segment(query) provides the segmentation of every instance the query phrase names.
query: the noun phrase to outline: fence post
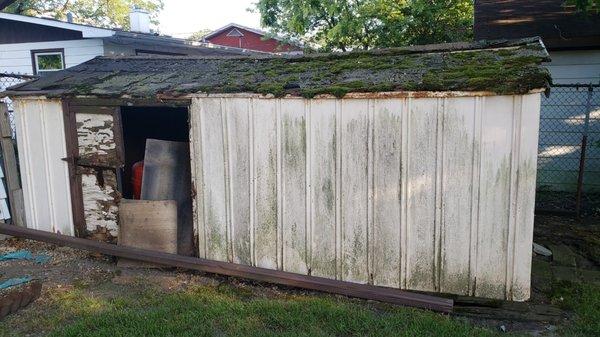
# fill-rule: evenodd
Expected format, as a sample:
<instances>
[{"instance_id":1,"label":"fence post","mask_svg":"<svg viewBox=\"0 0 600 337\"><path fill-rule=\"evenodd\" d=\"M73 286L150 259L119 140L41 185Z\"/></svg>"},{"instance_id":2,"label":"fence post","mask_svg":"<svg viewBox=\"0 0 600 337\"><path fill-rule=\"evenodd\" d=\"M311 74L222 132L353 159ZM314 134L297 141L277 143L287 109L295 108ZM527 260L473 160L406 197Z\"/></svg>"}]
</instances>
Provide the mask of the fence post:
<instances>
[{"instance_id":1,"label":"fence post","mask_svg":"<svg viewBox=\"0 0 600 337\"><path fill-rule=\"evenodd\" d=\"M24 204L22 191L20 182L16 156L12 136L12 129L9 122L8 109L5 103L0 103L0 143L4 165L7 184L11 215L12 220L15 225L23 227L25 226L24 217Z\"/></svg>"},{"instance_id":2,"label":"fence post","mask_svg":"<svg viewBox=\"0 0 600 337\"><path fill-rule=\"evenodd\" d=\"M588 88L588 93L586 101L585 113L584 128L581 143L581 152L579 164L578 177L576 195L576 204L575 208L577 218L581 218L581 201L583 188L585 167L586 152L587 144L587 138L588 134L591 105L593 90L593 86L590 84Z\"/></svg>"}]
</instances>

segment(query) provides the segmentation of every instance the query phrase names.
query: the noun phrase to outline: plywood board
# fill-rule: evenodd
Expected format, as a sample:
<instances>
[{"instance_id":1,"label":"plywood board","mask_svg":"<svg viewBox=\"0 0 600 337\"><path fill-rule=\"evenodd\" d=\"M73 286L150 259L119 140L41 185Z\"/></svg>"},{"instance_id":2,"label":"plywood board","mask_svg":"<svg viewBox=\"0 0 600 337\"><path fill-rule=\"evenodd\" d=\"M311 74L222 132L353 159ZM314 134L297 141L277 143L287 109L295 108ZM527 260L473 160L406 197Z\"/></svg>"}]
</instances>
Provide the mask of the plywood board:
<instances>
[{"instance_id":1,"label":"plywood board","mask_svg":"<svg viewBox=\"0 0 600 337\"><path fill-rule=\"evenodd\" d=\"M193 234L191 188L191 177L189 159L189 143L168 141L152 139L147 139L144 161L144 169L142 181L141 200L176 200L178 208L178 240L179 244L178 253L184 255L193 255Z\"/></svg>"}]
</instances>

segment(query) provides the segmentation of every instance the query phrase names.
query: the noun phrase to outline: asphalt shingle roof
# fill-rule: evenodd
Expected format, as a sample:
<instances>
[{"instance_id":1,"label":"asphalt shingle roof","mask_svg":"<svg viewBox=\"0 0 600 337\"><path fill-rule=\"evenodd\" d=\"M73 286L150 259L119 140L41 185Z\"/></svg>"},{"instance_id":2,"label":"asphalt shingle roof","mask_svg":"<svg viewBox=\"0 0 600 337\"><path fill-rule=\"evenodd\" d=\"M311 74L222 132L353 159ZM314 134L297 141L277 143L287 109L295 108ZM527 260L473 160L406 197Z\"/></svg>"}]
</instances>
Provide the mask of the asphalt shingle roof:
<instances>
[{"instance_id":1,"label":"asphalt shingle roof","mask_svg":"<svg viewBox=\"0 0 600 337\"><path fill-rule=\"evenodd\" d=\"M381 50L299 56L205 57L98 57L82 64L9 89L7 95L37 95L60 96L89 95L100 97L116 97L153 98L159 95L178 96L193 93L254 93L311 97L317 94L332 94L340 97L349 92L424 91L488 91L500 94L522 94L534 89L547 88L551 80L548 72L540 63L550 60L543 44L537 37L519 40L487 41L419 46Z\"/></svg>"}]
</instances>

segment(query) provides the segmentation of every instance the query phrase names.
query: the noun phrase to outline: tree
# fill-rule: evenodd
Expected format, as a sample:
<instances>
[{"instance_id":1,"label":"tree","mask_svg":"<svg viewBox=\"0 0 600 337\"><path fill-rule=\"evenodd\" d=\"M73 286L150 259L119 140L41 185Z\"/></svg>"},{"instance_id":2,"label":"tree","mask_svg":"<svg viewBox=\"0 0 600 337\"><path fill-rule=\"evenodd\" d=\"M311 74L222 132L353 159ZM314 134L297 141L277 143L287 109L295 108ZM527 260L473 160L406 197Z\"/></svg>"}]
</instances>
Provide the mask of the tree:
<instances>
[{"instance_id":1,"label":"tree","mask_svg":"<svg viewBox=\"0 0 600 337\"><path fill-rule=\"evenodd\" d=\"M6 12L33 16L47 16L61 20L65 20L68 13L72 13L74 17L74 22L104 27L129 29L129 23L128 15L132 7L147 10L150 14L152 23L158 24L158 14L163 7L163 0L19 0L5 9Z\"/></svg>"},{"instance_id":2,"label":"tree","mask_svg":"<svg viewBox=\"0 0 600 337\"><path fill-rule=\"evenodd\" d=\"M594 13L596 14L600 13L600 0L566 0L565 3L566 6L575 6L575 7L579 12L588 13Z\"/></svg>"},{"instance_id":3,"label":"tree","mask_svg":"<svg viewBox=\"0 0 600 337\"><path fill-rule=\"evenodd\" d=\"M201 41L204 39L202 38L213 31L210 29L202 29L190 35L187 39L191 41Z\"/></svg>"},{"instance_id":4,"label":"tree","mask_svg":"<svg viewBox=\"0 0 600 337\"><path fill-rule=\"evenodd\" d=\"M386 47L467 40L472 38L473 12L473 2L468 0L301 0L259 0L255 7L261 15L261 24L277 33L292 39L298 39L308 44L324 50L346 50L360 48L365 49L377 47Z\"/></svg>"}]
</instances>

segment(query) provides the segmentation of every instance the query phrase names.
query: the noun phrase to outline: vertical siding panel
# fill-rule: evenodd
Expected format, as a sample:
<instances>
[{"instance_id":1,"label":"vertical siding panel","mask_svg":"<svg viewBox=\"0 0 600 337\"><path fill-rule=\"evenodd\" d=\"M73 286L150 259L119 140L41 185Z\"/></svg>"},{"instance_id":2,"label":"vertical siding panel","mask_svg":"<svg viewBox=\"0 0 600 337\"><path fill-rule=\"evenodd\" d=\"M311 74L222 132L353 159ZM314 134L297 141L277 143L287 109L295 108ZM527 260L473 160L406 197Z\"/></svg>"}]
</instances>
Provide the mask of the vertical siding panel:
<instances>
[{"instance_id":1,"label":"vertical siding panel","mask_svg":"<svg viewBox=\"0 0 600 337\"><path fill-rule=\"evenodd\" d=\"M250 193L251 181L249 162L249 104L250 100L245 98L234 98L229 100L226 111L227 117L228 132L230 188L231 245L233 262L248 265L252 265L250 241Z\"/></svg>"},{"instance_id":2,"label":"vertical siding panel","mask_svg":"<svg viewBox=\"0 0 600 337\"><path fill-rule=\"evenodd\" d=\"M306 242L306 164L306 136L305 105L303 100L297 99L285 100L281 108L282 140L282 170L281 174L282 188L282 204L283 256L283 270L304 274L308 273Z\"/></svg>"},{"instance_id":3,"label":"vertical siding panel","mask_svg":"<svg viewBox=\"0 0 600 337\"><path fill-rule=\"evenodd\" d=\"M513 97L418 98L375 100L202 98L202 112L191 113L195 157L195 172L202 174L195 183L204 211L208 259L227 259L227 245L215 255L214 243L222 243L230 220L231 253L234 262L362 283L372 282L377 285L520 300L528 299L535 182L537 130L539 95L524 96L521 107ZM224 112L220 110L219 101L226 102Z\"/></svg>"},{"instance_id":4,"label":"vertical siding panel","mask_svg":"<svg viewBox=\"0 0 600 337\"><path fill-rule=\"evenodd\" d=\"M436 99L421 99L413 101L408 118L410 133L408 141L408 150L411 155L408 159L407 188L408 197L407 214L407 234L408 240L407 255L407 288L416 290L431 291L435 290L435 235L436 186L437 112L438 104Z\"/></svg>"},{"instance_id":5,"label":"vertical siding panel","mask_svg":"<svg viewBox=\"0 0 600 337\"><path fill-rule=\"evenodd\" d=\"M410 98L406 98L402 100L401 135L401 143L401 179L400 186L401 190L400 205L401 218L400 223L400 288L407 288L407 273L408 242L408 191L409 145L409 140L410 132L408 119L413 100Z\"/></svg>"},{"instance_id":6,"label":"vertical siding panel","mask_svg":"<svg viewBox=\"0 0 600 337\"><path fill-rule=\"evenodd\" d=\"M336 100L335 107L335 177L335 256L335 275L336 279L342 279L342 235L343 231L342 226L342 188L343 184L342 177L342 149L341 151L342 143L342 104L341 100Z\"/></svg>"},{"instance_id":7,"label":"vertical siding panel","mask_svg":"<svg viewBox=\"0 0 600 337\"><path fill-rule=\"evenodd\" d=\"M343 181L341 196L342 255L342 279L349 281L364 283L368 282L368 236L367 216L368 204L368 129L369 125L368 114L368 100L342 100L341 150L342 154L341 181Z\"/></svg>"},{"instance_id":8,"label":"vertical siding panel","mask_svg":"<svg viewBox=\"0 0 600 337\"><path fill-rule=\"evenodd\" d=\"M473 128L474 132L472 155L472 163L473 169L472 173L471 194L470 198L471 202L470 216L469 257L469 295L474 296L476 284L477 260L479 217L479 204L480 186L481 164L481 142L482 134L483 108L486 97L475 97L474 116Z\"/></svg>"},{"instance_id":9,"label":"vertical siding panel","mask_svg":"<svg viewBox=\"0 0 600 337\"><path fill-rule=\"evenodd\" d=\"M469 290L470 247L469 240L471 233L471 203L473 171L473 141L474 133L475 101L473 97L447 99L444 115L444 125L442 169L442 221L441 232L442 248L441 253L440 288L442 292L454 293L467 295Z\"/></svg>"},{"instance_id":10,"label":"vertical siding panel","mask_svg":"<svg viewBox=\"0 0 600 337\"><path fill-rule=\"evenodd\" d=\"M202 143L201 122L202 106L205 102L200 99L193 99L191 103L189 114L190 122L190 147L191 161L192 183L195 194L193 205L194 209L194 228L196 237L198 244L198 256L202 258L206 258L206 231L204 217L204 193L203 172L204 168L202 158Z\"/></svg>"},{"instance_id":11,"label":"vertical siding panel","mask_svg":"<svg viewBox=\"0 0 600 337\"><path fill-rule=\"evenodd\" d=\"M513 102L511 140L511 156L509 182L509 205L508 222L507 239L506 258L507 258L505 274L506 284L506 298L512 298L512 286L514 266L515 230L517 195L517 172L519 163L521 118L522 108L522 101L521 96L513 96Z\"/></svg>"},{"instance_id":12,"label":"vertical siding panel","mask_svg":"<svg viewBox=\"0 0 600 337\"><path fill-rule=\"evenodd\" d=\"M336 173L336 101L331 99L319 99L311 101L310 144L311 170L310 174L311 184L311 269L312 275L332 278L336 278L336 211L335 207Z\"/></svg>"},{"instance_id":13,"label":"vertical siding panel","mask_svg":"<svg viewBox=\"0 0 600 337\"><path fill-rule=\"evenodd\" d=\"M216 98L202 100L201 121L202 151L204 193L203 197L204 211L204 218L206 233L206 258L221 261L228 261L227 246L227 209L225 176L226 154L223 131L223 112L220 99Z\"/></svg>"},{"instance_id":14,"label":"vertical siding panel","mask_svg":"<svg viewBox=\"0 0 600 337\"><path fill-rule=\"evenodd\" d=\"M29 156L25 156L24 154L29 153L29 147L30 147L28 131L29 127L26 116L30 108L28 106L23 100L17 100L12 102L15 110L16 128L16 132L18 139L17 143L19 156L18 157L20 169L25 209L26 224L28 228L39 229L35 215L35 206L33 196L33 184L29 172L31 172L31 166L29 162Z\"/></svg>"},{"instance_id":15,"label":"vertical siding panel","mask_svg":"<svg viewBox=\"0 0 600 337\"><path fill-rule=\"evenodd\" d=\"M42 117L46 110L42 100L37 100L27 105L27 124L28 142L30 146L27 157L29 163L32 186L32 193L31 197L35 208L36 229L52 232L54 231L54 227L51 221L51 216L49 200L52 196L48 187L47 169L48 159L45 152L46 142L44 135L44 127ZM37 165L34 163L42 163Z\"/></svg>"},{"instance_id":16,"label":"vertical siding panel","mask_svg":"<svg viewBox=\"0 0 600 337\"><path fill-rule=\"evenodd\" d=\"M529 299L530 293L531 262L534 216L537 159L538 137L538 129L541 94L523 95L522 100L520 129L516 131L520 134L520 148L517 175L517 202L515 212L515 239L513 256L514 266L512 290L512 300L521 301Z\"/></svg>"},{"instance_id":17,"label":"vertical siding panel","mask_svg":"<svg viewBox=\"0 0 600 337\"><path fill-rule=\"evenodd\" d=\"M513 96L500 96L496 97L487 97L483 109L481 159L478 241L476 283L475 296L502 298L505 296L506 270L507 259L506 252L507 248L510 201L510 173L513 115Z\"/></svg>"},{"instance_id":18,"label":"vertical siding panel","mask_svg":"<svg viewBox=\"0 0 600 337\"><path fill-rule=\"evenodd\" d=\"M402 127L401 123L403 100L395 99L393 100L378 100L374 102L373 121L373 230L370 240L373 247L372 251L373 267L372 272L374 285L400 287L400 227L401 183Z\"/></svg>"},{"instance_id":19,"label":"vertical siding panel","mask_svg":"<svg viewBox=\"0 0 600 337\"><path fill-rule=\"evenodd\" d=\"M34 99L23 99L14 101L17 119L17 132L19 152L19 161L21 169L27 227L47 231L59 232L66 235L74 234L69 185L70 186L67 163L61 159L66 157L66 149L62 105L59 100Z\"/></svg>"},{"instance_id":20,"label":"vertical siding panel","mask_svg":"<svg viewBox=\"0 0 600 337\"><path fill-rule=\"evenodd\" d=\"M50 201L52 209L54 228L57 233L61 233L65 235L74 235L72 213L70 209L71 200L70 196L68 164L61 159L67 156L66 145L64 135L64 119L62 109L62 105L58 101L53 104L46 104L45 121L46 134L45 135L47 145L46 149L47 157L49 161L48 168L49 187L52 197ZM69 212L65 212L68 208Z\"/></svg>"},{"instance_id":21,"label":"vertical siding panel","mask_svg":"<svg viewBox=\"0 0 600 337\"><path fill-rule=\"evenodd\" d=\"M278 244L277 227L278 216L277 175L277 100L271 99L253 99L254 122L254 150L255 194L254 204L256 208L254 233L256 266L275 270L278 266L278 253L277 248Z\"/></svg>"}]
</instances>

